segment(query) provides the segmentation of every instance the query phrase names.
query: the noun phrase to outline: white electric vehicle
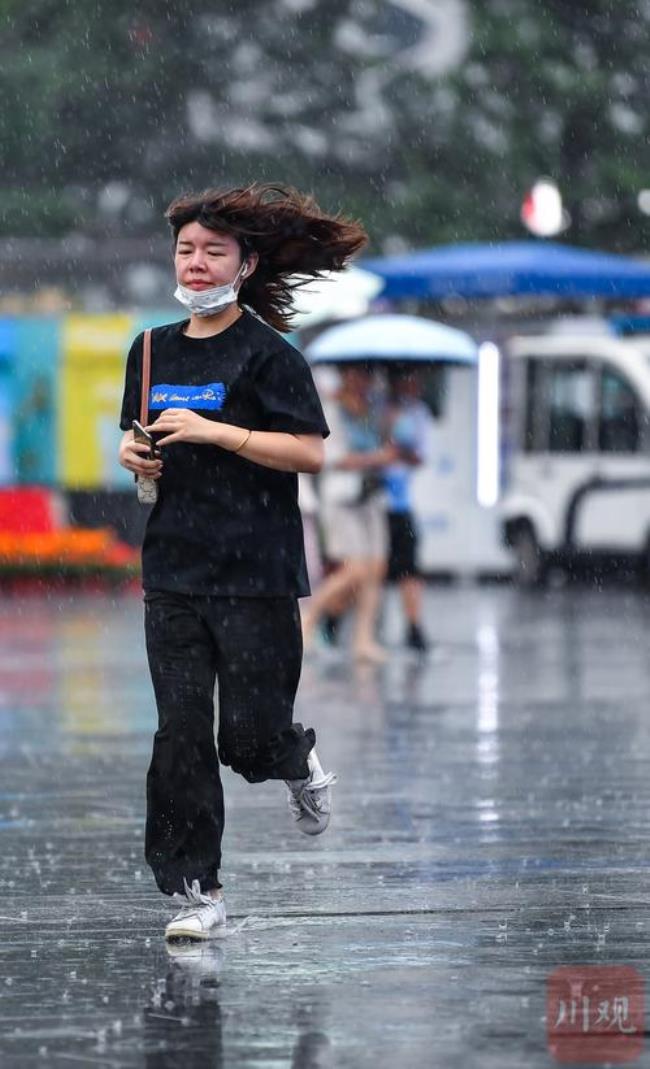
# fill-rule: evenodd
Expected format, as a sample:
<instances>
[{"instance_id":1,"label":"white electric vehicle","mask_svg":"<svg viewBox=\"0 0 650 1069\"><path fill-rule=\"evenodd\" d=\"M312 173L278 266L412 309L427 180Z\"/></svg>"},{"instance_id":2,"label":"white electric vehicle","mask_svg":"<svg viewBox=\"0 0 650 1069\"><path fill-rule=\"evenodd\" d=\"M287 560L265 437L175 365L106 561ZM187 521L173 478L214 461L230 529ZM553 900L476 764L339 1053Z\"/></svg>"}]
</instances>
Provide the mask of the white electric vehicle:
<instances>
[{"instance_id":1,"label":"white electric vehicle","mask_svg":"<svg viewBox=\"0 0 650 1069\"><path fill-rule=\"evenodd\" d=\"M629 560L650 576L650 335L626 339L603 335L546 335L514 338L508 343L507 380L508 413L502 426L503 491L500 505L504 539L515 555L517 578L525 586L542 584L550 563L571 564L587 556L593 561Z\"/></svg>"}]
</instances>

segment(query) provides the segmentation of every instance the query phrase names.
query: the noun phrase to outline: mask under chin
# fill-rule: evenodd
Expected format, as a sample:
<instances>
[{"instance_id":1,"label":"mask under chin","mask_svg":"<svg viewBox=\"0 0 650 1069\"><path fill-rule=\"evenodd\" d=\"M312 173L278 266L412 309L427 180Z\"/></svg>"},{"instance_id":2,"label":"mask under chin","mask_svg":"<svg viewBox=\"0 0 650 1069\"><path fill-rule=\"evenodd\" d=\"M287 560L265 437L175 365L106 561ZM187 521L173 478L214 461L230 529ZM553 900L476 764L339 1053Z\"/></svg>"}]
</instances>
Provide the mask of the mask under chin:
<instances>
[{"instance_id":1,"label":"mask under chin","mask_svg":"<svg viewBox=\"0 0 650 1069\"><path fill-rule=\"evenodd\" d=\"M193 290L178 284L173 296L195 316L209 316L237 302L237 292L233 283L229 283L224 286L215 287L199 291Z\"/></svg>"},{"instance_id":2,"label":"mask under chin","mask_svg":"<svg viewBox=\"0 0 650 1069\"><path fill-rule=\"evenodd\" d=\"M186 287L179 283L174 293L174 297L195 316L210 316L237 302L238 281L246 275L246 263L242 264L235 277L230 283L197 291Z\"/></svg>"}]
</instances>

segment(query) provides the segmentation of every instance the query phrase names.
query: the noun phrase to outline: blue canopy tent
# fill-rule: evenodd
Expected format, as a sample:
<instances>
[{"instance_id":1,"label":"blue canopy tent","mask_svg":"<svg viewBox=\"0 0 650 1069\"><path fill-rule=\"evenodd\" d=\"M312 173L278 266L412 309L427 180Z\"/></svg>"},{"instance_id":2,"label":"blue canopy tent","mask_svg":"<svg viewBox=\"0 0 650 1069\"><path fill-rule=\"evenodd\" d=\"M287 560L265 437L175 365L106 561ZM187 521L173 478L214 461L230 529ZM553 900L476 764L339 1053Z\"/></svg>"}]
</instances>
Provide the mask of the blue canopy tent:
<instances>
[{"instance_id":1,"label":"blue canopy tent","mask_svg":"<svg viewBox=\"0 0 650 1069\"><path fill-rule=\"evenodd\" d=\"M363 261L363 267L384 278L386 285L380 296L392 299L407 298L433 300L456 296L467 298L491 298L509 295L552 296L571 298L599 297L611 299L635 298L650 295L650 266L627 257L540 241L524 241L495 244L469 243L438 247L393 257Z\"/></svg>"}]
</instances>

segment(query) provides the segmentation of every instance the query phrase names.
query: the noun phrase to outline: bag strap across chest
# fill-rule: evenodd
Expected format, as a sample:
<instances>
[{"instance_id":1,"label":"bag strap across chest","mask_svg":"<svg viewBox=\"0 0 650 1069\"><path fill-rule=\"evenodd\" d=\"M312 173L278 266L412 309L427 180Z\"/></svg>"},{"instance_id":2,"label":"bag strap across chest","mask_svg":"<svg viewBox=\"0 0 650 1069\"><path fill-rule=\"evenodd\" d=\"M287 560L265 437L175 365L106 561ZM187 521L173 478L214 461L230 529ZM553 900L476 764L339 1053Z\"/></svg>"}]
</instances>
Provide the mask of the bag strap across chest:
<instances>
[{"instance_id":1,"label":"bag strap across chest","mask_svg":"<svg viewBox=\"0 0 650 1069\"><path fill-rule=\"evenodd\" d=\"M151 371L151 348L152 330L148 329L144 331L143 342L142 377L141 401L140 410L140 422L142 426L146 426L148 422L148 415Z\"/></svg>"}]
</instances>

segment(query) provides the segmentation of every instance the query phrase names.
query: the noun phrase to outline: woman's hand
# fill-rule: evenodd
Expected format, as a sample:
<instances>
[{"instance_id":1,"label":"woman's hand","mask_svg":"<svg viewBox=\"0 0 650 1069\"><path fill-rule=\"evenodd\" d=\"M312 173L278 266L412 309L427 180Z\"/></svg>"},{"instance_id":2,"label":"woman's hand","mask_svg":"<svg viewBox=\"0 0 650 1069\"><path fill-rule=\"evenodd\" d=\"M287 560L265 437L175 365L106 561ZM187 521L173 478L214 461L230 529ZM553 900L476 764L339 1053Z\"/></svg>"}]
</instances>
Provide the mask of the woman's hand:
<instances>
[{"instance_id":1,"label":"woman's hand","mask_svg":"<svg viewBox=\"0 0 650 1069\"><path fill-rule=\"evenodd\" d=\"M146 427L147 432L159 434L164 433L165 437L156 440L156 445L162 446L175 442L189 442L197 444L218 444L218 424L211 420L206 419L190 409L177 409L171 408L163 411L155 422Z\"/></svg>"},{"instance_id":2,"label":"woman's hand","mask_svg":"<svg viewBox=\"0 0 650 1069\"><path fill-rule=\"evenodd\" d=\"M134 440L133 431L127 431L123 437L120 445L118 457L120 465L138 475L144 476L155 479L159 479L162 473L162 459L150 459L150 447L145 443L139 443Z\"/></svg>"}]
</instances>

